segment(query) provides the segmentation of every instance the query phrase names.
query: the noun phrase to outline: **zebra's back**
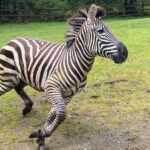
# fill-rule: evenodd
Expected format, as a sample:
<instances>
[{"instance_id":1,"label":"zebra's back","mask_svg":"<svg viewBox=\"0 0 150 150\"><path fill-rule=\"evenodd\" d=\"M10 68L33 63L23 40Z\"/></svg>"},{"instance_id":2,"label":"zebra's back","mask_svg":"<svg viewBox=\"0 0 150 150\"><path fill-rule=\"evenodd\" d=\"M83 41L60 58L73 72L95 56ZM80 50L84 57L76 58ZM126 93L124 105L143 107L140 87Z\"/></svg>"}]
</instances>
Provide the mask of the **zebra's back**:
<instances>
[{"instance_id":1,"label":"zebra's back","mask_svg":"<svg viewBox=\"0 0 150 150\"><path fill-rule=\"evenodd\" d=\"M61 43L51 43L47 41L29 38L18 38L11 40L6 46L2 48L2 49L0 53L2 53L2 51L5 58L0 57L1 62L3 61L10 65L11 63L12 70L16 71L17 80L21 79L22 80L27 84L38 90L44 90L44 86L48 77L52 75L60 61L63 53L65 49L65 45ZM10 53L8 57L8 52Z\"/></svg>"}]
</instances>

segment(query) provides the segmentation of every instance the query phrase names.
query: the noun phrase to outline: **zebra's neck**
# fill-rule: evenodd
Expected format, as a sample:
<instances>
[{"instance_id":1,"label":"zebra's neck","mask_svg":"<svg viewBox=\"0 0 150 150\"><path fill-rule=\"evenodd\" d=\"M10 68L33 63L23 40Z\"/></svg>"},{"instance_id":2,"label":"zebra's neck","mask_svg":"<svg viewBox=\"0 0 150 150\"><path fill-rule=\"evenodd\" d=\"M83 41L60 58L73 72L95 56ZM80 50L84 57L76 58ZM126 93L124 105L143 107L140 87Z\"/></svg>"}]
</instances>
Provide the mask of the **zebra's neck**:
<instances>
[{"instance_id":1,"label":"zebra's neck","mask_svg":"<svg viewBox=\"0 0 150 150\"><path fill-rule=\"evenodd\" d=\"M85 39L84 41L84 36L82 35L80 35L75 41L72 47L74 54L76 57L75 56L76 62L79 66L85 76L86 76L91 69L95 58L96 57L92 55L88 49L87 50Z\"/></svg>"}]
</instances>

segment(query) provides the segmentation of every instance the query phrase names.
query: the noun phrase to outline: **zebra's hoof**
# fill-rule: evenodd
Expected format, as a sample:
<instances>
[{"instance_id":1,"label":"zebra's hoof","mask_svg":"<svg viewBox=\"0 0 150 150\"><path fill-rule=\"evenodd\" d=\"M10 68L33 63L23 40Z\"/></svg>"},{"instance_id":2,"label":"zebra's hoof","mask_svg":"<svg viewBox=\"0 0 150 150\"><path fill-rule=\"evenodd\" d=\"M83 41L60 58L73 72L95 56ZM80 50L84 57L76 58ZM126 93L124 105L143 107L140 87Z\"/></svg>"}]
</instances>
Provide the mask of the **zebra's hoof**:
<instances>
[{"instance_id":1,"label":"zebra's hoof","mask_svg":"<svg viewBox=\"0 0 150 150\"><path fill-rule=\"evenodd\" d=\"M29 103L29 104L25 106L22 113L23 113L23 117L24 116L30 112L32 108L33 104L34 103Z\"/></svg>"},{"instance_id":2,"label":"zebra's hoof","mask_svg":"<svg viewBox=\"0 0 150 150\"><path fill-rule=\"evenodd\" d=\"M31 110L31 108L27 107L26 106L23 110L23 116L24 116L30 112Z\"/></svg>"},{"instance_id":3,"label":"zebra's hoof","mask_svg":"<svg viewBox=\"0 0 150 150\"><path fill-rule=\"evenodd\" d=\"M29 138L38 138L39 140L44 138L43 134L42 136L42 131L40 130L36 130L38 131L34 131L34 132L30 134Z\"/></svg>"},{"instance_id":4,"label":"zebra's hoof","mask_svg":"<svg viewBox=\"0 0 150 150\"><path fill-rule=\"evenodd\" d=\"M35 131L29 135L29 138L38 138L38 131Z\"/></svg>"},{"instance_id":5,"label":"zebra's hoof","mask_svg":"<svg viewBox=\"0 0 150 150\"><path fill-rule=\"evenodd\" d=\"M39 145L38 150L45 150L45 145Z\"/></svg>"},{"instance_id":6,"label":"zebra's hoof","mask_svg":"<svg viewBox=\"0 0 150 150\"><path fill-rule=\"evenodd\" d=\"M45 137L44 137L37 139L36 143L37 141L38 145L39 143L38 150L45 150Z\"/></svg>"},{"instance_id":7,"label":"zebra's hoof","mask_svg":"<svg viewBox=\"0 0 150 150\"><path fill-rule=\"evenodd\" d=\"M45 150L45 138L46 137L42 136L42 131L40 130L36 131L34 131L34 132L30 134L29 138L37 138L36 142L37 142L39 146L38 145L38 150Z\"/></svg>"}]
</instances>

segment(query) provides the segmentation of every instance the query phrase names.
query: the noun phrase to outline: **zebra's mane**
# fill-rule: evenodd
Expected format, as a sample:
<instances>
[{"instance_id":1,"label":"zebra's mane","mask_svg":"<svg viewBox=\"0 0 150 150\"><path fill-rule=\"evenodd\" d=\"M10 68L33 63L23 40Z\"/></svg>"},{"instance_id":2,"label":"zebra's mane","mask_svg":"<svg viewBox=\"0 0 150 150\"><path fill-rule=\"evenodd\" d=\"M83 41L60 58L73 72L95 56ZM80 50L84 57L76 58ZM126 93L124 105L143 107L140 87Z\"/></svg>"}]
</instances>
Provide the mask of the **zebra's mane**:
<instances>
[{"instance_id":1,"label":"zebra's mane","mask_svg":"<svg viewBox=\"0 0 150 150\"><path fill-rule=\"evenodd\" d=\"M87 19L88 15L88 13L90 6L86 7L82 9L78 10L78 12L69 19L68 20L69 28L66 35L67 43L67 47L69 48L74 42L82 25ZM105 16L106 11L105 10L103 7L97 6L97 12L95 17L98 18L102 16Z\"/></svg>"}]
</instances>

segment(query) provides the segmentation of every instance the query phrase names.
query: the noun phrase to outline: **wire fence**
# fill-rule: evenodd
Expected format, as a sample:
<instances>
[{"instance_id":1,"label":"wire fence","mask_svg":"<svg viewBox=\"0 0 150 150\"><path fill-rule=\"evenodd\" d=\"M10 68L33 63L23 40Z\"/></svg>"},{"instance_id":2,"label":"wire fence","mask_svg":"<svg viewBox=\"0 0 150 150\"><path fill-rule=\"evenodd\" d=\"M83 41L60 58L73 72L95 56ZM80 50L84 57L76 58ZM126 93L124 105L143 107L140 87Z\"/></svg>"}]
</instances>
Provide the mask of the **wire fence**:
<instances>
[{"instance_id":1,"label":"wire fence","mask_svg":"<svg viewBox=\"0 0 150 150\"><path fill-rule=\"evenodd\" d=\"M20 22L25 21L40 21L57 20L64 20L64 15L65 11L62 9L12 9L14 10L8 9L0 9L0 20L3 21L16 21Z\"/></svg>"},{"instance_id":2,"label":"wire fence","mask_svg":"<svg viewBox=\"0 0 150 150\"><path fill-rule=\"evenodd\" d=\"M48 21L53 20L60 21L65 19L71 15L73 13L67 13L69 12L63 9L10 9L0 8L0 21L3 22L15 22L32 21ZM142 15L150 15L150 3L146 3L148 4L140 5L135 5L122 7L116 6L106 7L107 12L107 16L111 15L116 16L127 16L131 15L133 16Z\"/></svg>"},{"instance_id":3,"label":"wire fence","mask_svg":"<svg viewBox=\"0 0 150 150\"><path fill-rule=\"evenodd\" d=\"M135 5L119 6L115 6L107 7L106 5L106 8L108 16L110 15L121 16L143 16L150 15L150 3L147 3L139 5Z\"/></svg>"}]
</instances>

